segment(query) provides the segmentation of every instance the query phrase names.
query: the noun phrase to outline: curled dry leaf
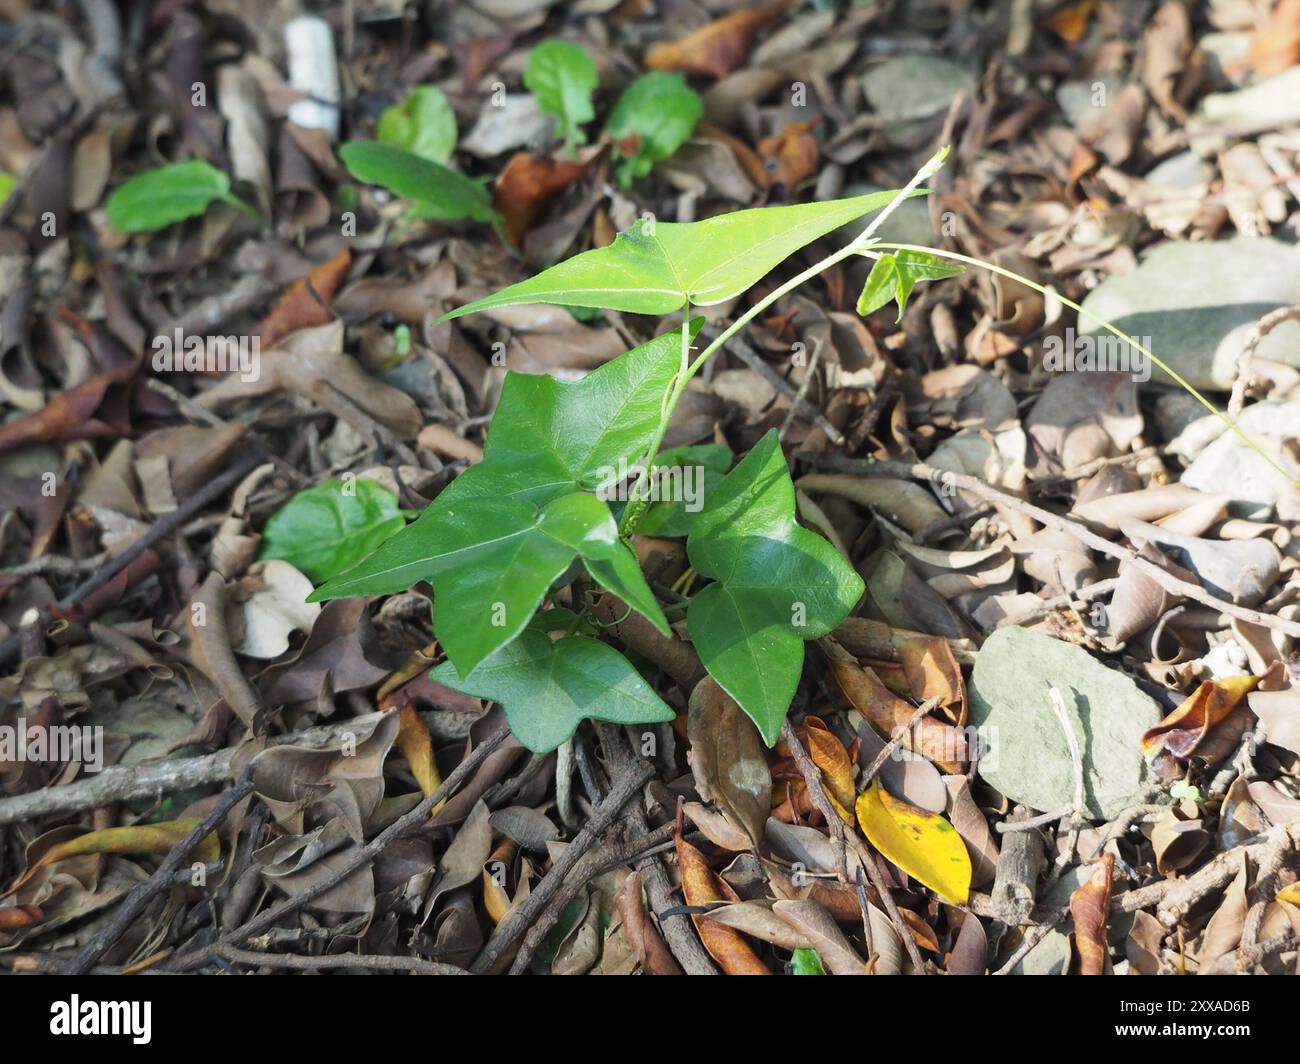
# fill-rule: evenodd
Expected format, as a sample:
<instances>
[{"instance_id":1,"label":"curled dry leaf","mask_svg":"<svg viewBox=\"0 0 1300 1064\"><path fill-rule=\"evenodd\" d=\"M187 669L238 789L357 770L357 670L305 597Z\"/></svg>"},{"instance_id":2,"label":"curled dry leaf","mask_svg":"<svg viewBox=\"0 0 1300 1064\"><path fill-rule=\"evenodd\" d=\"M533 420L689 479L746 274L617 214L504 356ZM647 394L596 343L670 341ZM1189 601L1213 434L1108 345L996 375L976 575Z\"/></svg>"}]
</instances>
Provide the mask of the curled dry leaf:
<instances>
[{"instance_id":1,"label":"curled dry leaf","mask_svg":"<svg viewBox=\"0 0 1300 1064\"><path fill-rule=\"evenodd\" d=\"M427 727L413 705L407 704L400 709L400 725L396 741L425 797L434 792L441 783L441 778L434 761L432 740Z\"/></svg>"},{"instance_id":2,"label":"curled dry leaf","mask_svg":"<svg viewBox=\"0 0 1300 1064\"><path fill-rule=\"evenodd\" d=\"M885 737L889 738L915 716L916 707L889 690L872 668L861 665L830 639L823 639L821 643L837 685L853 707ZM903 746L927 757L946 772L959 772L968 755L965 732L926 715L904 735Z\"/></svg>"},{"instance_id":3,"label":"curled dry leaf","mask_svg":"<svg viewBox=\"0 0 1300 1064\"><path fill-rule=\"evenodd\" d=\"M201 823L198 818L187 819L90 831L67 839L60 830L56 839L54 831L34 840L27 850L28 869L4 894L12 894L43 869L55 863L77 857L103 854L164 856L178 843L187 837ZM211 863L220 857L220 843L215 833L204 838L192 853L194 861Z\"/></svg>"},{"instance_id":4,"label":"curled dry leaf","mask_svg":"<svg viewBox=\"0 0 1300 1064\"><path fill-rule=\"evenodd\" d=\"M331 321L333 316L329 305L347 273L352 257L350 249L345 248L336 255L312 269L308 275L294 283L279 299L268 316L259 323L252 333L264 347L272 347L285 337L300 329L325 325Z\"/></svg>"},{"instance_id":5,"label":"curled dry leaf","mask_svg":"<svg viewBox=\"0 0 1300 1064\"><path fill-rule=\"evenodd\" d=\"M724 77L742 64L747 56L759 29L786 10L789 5L787 0L756 8L741 9L714 21L678 40L659 44L649 49L645 57L645 65L649 70L678 71L715 79Z\"/></svg>"},{"instance_id":6,"label":"curled dry leaf","mask_svg":"<svg viewBox=\"0 0 1300 1064\"><path fill-rule=\"evenodd\" d=\"M848 752L836 735L829 730L821 718L810 715L805 718L802 729L809 754L821 773L827 795L846 824L852 824L855 793L853 764Z\"/></svg>"},{"instance_id":7,"label":"curled dry leaf","mask_svg":"<svg viewBox=\"0 0 1300 1064\"><path fill-rule=\"evenodd\" d=\"M624 933L644 972L651 975L682 975L681 969L659 932L648 912L642 894L642 873L635 869L626 878L614 897L614 901L621 917Z\"/></svg>"},{"instance_id":8,"label":"curled dry leaf","mask_svg":"<svg viewBox=\"0 0 1300 1064\"><path fill-rule=\"evenodd\" d=\"M524 236L533 226L547 205L569 186L583 177L586 172L585 165L525 151L513 155L497 178L493 188L493 205L505 220L505 232L511 243L517 247L522 246Z\"/></svg>"},{"instance_id":9,"label":"curled dry leaf","mask_svg":"<svg viewBox=\"0 0 1300 1064\"><path fill-rule=\"evenodd\" d=\"M1255 675L1203 681L1176 709L1144 734L1141 741L1143 751L1151 758L1162 751L1183 759L1193 754L1215 726L1226 719L1245 697L1257 687L1261 678Z\"/></svg>"},{"instance_id":10,"label":"curled dry leaf","mask_svg":"<svg viewBox=\"0 0 1300 1064\"><path fill-rule=\"evenodd\" d=\"M707 951L728 975L766 975L771 973L742 935L731 928L702 916L693 915L692 920ZM675 841L683 893L687 904L693 906L707 906L713 903L739 900L734 891L712 871L702 853L679 835Z\"/></svg>"},{"instance_id":11,"label":"curled dry leaf","mask_svg":"<svg viewBox=\"0 0 1300 1064\"><path fill-rule=\"evenodd\" d=\"M1074 892L1070 898L1070 909L1075 929L1075 944L1079 957L1081 975L1104 975L1107 956L1107 932L1114 860L1114 855L1107 852L1096 866L1089 881Z\"/></svg>"},{"instance_id":12,"label":"curled dry leaf","mask_svg":"<svg viewBox=\"0 0 1300 1064\"><path fill-rule=\"evenodd\" d=\"M756 847L762 838L771 803L772 781L762 738L753 722L712 677L706 677L696 685L690 696L687 727L690 744L688 758L697 789L703 798L718 805L724 815L743 830Z\"/></svg>"}]
</instances>

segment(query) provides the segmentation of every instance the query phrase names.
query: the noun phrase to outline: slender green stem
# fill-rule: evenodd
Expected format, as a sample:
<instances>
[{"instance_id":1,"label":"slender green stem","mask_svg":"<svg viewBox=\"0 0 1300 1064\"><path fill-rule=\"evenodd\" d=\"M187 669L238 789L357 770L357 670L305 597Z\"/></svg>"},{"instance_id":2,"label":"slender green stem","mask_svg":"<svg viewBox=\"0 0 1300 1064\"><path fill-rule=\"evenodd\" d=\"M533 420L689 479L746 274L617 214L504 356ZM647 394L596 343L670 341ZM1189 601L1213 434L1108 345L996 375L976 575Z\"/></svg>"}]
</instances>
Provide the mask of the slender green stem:
<instances>
[{"instance_id":1,"label":"slender green stem","mask_svg":"<svg viewBox=\"0 0 1300 1064\"><path fill-rule=\"evenodd\" d=\"M1248 446L1291 482L1300 483L1275 461L1224 412L1220 410L1194 386L1137 340L1109 322L1086 311L1083 307L1054 290L1012 271L980 259L942 249L899 243L878 242L873 245L873 250L909 251L930 254L986 270L1022 284L1050 299L1054 299L1073 310L1083 319L1106 330L1129 344L1163 371L1208 410L1220 419Z\"/></svg>"},{"instance_id":2,"label":"slender green stem","mask_svg":"<svg viewBox=\"0 0 1300 1064\"><path fill-rule=\"evenodd\" d=\"M689 382L709 359L719 351L739 331L776 301L836 264L877 244L874 234L903 201L911 197L921 183L934 174L941 166L949 150L945 148L935 154L848 245L826 257L781 285L743 314L709 344L693 363L689 363L689 302L683 311L682 365L667 393L659 425L644 458L644 464L632 492L633 502L649 476L654 458L658 452L676 407ZM641 509L630 504L619 533L626 538L632 534L641 515Z\"/></svg>"}]
</instances>

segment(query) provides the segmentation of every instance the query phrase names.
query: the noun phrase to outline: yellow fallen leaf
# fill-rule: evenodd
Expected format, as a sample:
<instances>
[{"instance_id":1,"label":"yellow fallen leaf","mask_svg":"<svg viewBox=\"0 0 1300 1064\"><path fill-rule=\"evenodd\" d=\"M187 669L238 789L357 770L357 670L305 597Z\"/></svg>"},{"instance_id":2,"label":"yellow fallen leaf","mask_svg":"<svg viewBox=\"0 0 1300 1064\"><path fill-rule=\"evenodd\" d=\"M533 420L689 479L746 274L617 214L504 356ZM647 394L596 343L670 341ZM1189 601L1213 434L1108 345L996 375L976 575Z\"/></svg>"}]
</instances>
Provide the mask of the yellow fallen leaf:
<instances>
[{"instance_id":1,"label":"yellow fallen leaf","mask_svg":"<svg viewBox=\"0 0 1300 1064\"><path fill-rule=\"evenodd\" d=\"M857 800L856 809L859 824L871 844L892 863L952 904L967 904L972 873L971 859L963 841L951 824L941 816L928 813L896 798L874 782Z\"/></svg>"},{"instance_id":2,"label":"yellow fallen leaf","mask_svg":"<svg viewBox=\"0 0 1300 1064\"><path fill-rule=\"evenodd\" d=\"M196 817L152 824L103 829L59 842L36 855L38 839L28 851L29 869L6 893L12 893L29 880L36 872L56 862L79 856L102 854L165 856L174 846L188 836L200 822ZM220 843L216 834L212 832L192 851L191 860L208 864L220 858Z\"/></svg>"},{"instance_id":3,"label":"yellow fallen leaf","mask_svg":"<svg viewBox=\"0 0 1300 1064\"><path fill-rule=\"evenodd\" d=\"M1282 889L1276 896L1276 900L1289 903L1293 905L1300 906L1300 880Z\"/></svg>"},{"instance_id":4,"label":"yellow fallen leaf","mask_svg":"<svg viewBox=\"0 0 1300 1064\"><path fill-rule=\"evenodd\" d=\"M396 741L425 797L433 794L442 782L434 760L432 740L428 730L413 705L404 705L400 713L400 726Z\"/></svg>"}]
</instances>

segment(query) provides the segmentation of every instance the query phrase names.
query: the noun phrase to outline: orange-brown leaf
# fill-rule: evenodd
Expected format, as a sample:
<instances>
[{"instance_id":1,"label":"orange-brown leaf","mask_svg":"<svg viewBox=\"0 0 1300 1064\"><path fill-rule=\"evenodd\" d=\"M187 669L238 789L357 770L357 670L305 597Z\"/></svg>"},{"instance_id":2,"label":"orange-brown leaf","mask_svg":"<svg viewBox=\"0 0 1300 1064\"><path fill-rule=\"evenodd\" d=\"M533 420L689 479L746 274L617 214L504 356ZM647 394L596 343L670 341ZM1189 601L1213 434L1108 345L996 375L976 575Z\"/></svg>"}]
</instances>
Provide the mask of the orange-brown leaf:
<instances>
[{"instance_id":1,"label":"orange-brown leaf","mask_svg":"<svg viewBox=\"0 0 1300 1064\"><path fill-rule=\"evenodd\" d=\"M18 930L39 923L43 918L42 910L34 905L19 905L0 908L0 932Z\"/></svg>"},{"instance_id":2,"label":"orange-brown leaf","mask_svg":"<svg viewBox=\"0 0 1300 1064\"><path fill-rule=\"evenodd\" d=\"M692 916L693 921L706 949L727 975L766 975L771 973L751 947L743 935L731 928L702 916ZM711 870L701 852L678 835L675 841L684 897L688 905L697 906L722 901L739 901L738 895Z\"/></svg>"},{"instance_id":3,"label":"orange-brown leaf","mask_svg":"<svg viewBox=\"0 0 1300 1064\"><path fill-rule=\"evenodd\" d=\"M1281 0L1274 9L1270 21L1252 36L1248 58L1248 62L1259 75L1266 76L1280 74L1300 61L1300 0Z\"/></svg>"},{"instance_id":4,"label":"orange-brown leaf","mask_svg":"<svg viewBox=\"0 0 1300 1064\"><path fill-rule=\"evenodd\" d=\"M334 318L328 306L337 291L351 263L351 250L345 247L337 255L312 269L307 276L299 279L283 294L267 317L262 320L253 332L262 346L270 347L286 336L300 329L325 324Z\"/></svg>"},{"instance_id":5,"label":"orange-brown leaf","mask_svg":"<svg viewBox=\"0 0 1300 1064\"><path fill-rule=\"evenodd\" d=\"M817 171L819 157L819 146L808 122L792 122L785 125L779 134L760 140L757 146L758 153L767 161L773 182L792 190Z\"/></svg>"},{"instance_id":6,"label":"orange-brown leaf","mask_svg":"<svg viewBox=\"0 0 1300 1064\"><path fill-rule=\"evenodd\" d=\"M511 158L496 180L493 191L494 207L505 219L505 232L511 243L518 247L545 207L568 186L582 178L586 171L585 165L551 158L522 150Z\"/></svg>"},{"instance_id":7,"label":"orange-brown leaf","mask_svg":"<svg viewBox=\"0 0 1300 1064\"><path fill-rule=\"evenodd\" d=\"M676 71L718 79L732 72L745 61L759 29L790 6L788 0L775 3L752 9L741 9L714 21L680 39L655 45L646 54L645 65L649 70Z\"/></svg>"},{"instance_id":8,"label":"orange-brown leaf","mask_svg":"<svg viewBox=\"0 0 1300 1064\"><path fill-rule=\"evenodd\" d=\"M400 710L400 723L396 744L407 761L412 773L425 796L431 795L442 782L435 763L431 736L414 705L406 704Z\"/></svg>"},{"instance_id":9,"label":"orange-brown leaf","mask_svg":"<svg viewBox=\"0 0 1300 1064\"><path fill-rule=\"evenodd\" d=\"M802 728L811 758L820 770L827 794L845 822L851 826L854 822L853 810L856 799L853 765L846 748L819 717L808 715Z\"/></svg>"},{"instance_id":10,"label":"orange-brown leaf","mask_svg":"<svg viewBox=\"0 0 1300 1064\"><path fill-rule=\"evenodd\" d=\"M870 667L863 666L827 640L825 645L828 663L840 690L858 712L862 714L882 736L890 739L896 729L905 726L915 713L917 707L890 691ZM904 737L903 746L926 756L946 772L961 772L963 763L969 760L968 747L964 731L927 715Z\"/></svg>"},{"instance_id":11,"label":"orange-brown leaf","mask_svg":"<svg viewBox=\"0 0 1300 1064\"><path fill-rule=\"evenodd\" d=\"M1141 743L1144 753L1151 758L1163 750L1175 757L1186 757L1192 754L1215 726L1228 717L1246 695L1259 684L1261 677L1246 676L1203 681L1190 696L1162 721L1144 734Z\"/></svg>"},{"instance_id":12,"label":"orange-brown leaf","mask_svg":"<svg viewBox=\"0 0 1300 1064\"><path fill-rule=\"evenodd\" d=\"M1111 892L1114 856L1108 852L1096 866L1091 879L1071 894L1070 907L1075 929L1075 945L1080 958L1080 975L1100 975L1104 973L1107 951L1107 929Z\"/></svg>"}]
</instances>

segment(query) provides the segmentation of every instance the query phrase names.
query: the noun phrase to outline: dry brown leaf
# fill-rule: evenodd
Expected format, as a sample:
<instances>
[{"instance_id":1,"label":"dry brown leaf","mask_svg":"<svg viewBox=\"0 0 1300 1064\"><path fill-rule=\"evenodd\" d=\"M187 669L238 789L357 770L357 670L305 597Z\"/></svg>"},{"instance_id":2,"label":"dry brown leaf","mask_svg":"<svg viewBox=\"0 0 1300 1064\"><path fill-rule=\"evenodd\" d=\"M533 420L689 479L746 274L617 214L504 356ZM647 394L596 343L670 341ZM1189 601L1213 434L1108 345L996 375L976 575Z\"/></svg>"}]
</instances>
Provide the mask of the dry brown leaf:
<instances>
[{"instance_id":1,"label":"dry brown leaf","mask_svg":"<svg viewBox=\"0 0 1300 1064\"><path fill-rule=\"evenodd\" d=\"M741 934L719 922L693 915L692 919L706 949L727 975L765 975L772 974ZM679 835L675 840L684 896L687 904L693 906L706 906L712 903L739 900L734 891L712 871L702 853Z\"/></svg>"},{"instance_id":2,"label":"dry brown leaf","mask_svg":"<svg viewBox=\"0 0 1300 1064\"><path fill-rule=\"evenodd\" d=\"M1107 852L1096 866L1089 881L1072 893L1069 906L1074 921L1076 950L1079 956L1081 975L1103 975L1105 970L1107 954L1107 931L1114 860L1114 855Z\"/></svg>"},{"instance_id":3,"label":"dry brown leaf","mask_svg":"<svg viewBox=\"0 0 1300 1064\"><path fill-rule=\"evenodd\" d=\"M738 68L746 59L759 29L790 7L789 0L780 1L757 8L743 8L714 21L678 40L658 44L649 49L645 57L646 69L660 71L678 71L714 79L722 78Z\"/></svg>"},{"instance_id":4,"label":"dry brown leaf","mask_svg":"<svg viewBox=\"0 0 1300 1064\"><path fill-rule=\"evenodd\" d=\"M723 813L744 831L756 847L762 838L771 803L772 781L761 736L752 721L711 676L697 684L690 697L688 714L689 762L698 792L705 800L716 803Z\"/></svg>"},{"instance_id":5,"label":"dry brown leaf","mask_svg":"<svg viewBox=\"0 0 1300 1064\"><path fill-rule=\"evenodd\" d=\"M525 235L533 226L547 205L569 186L584 177L587 166L526 151L521 151L512 156L500 173L493 186L494 208L504 216L506 236L514 246L521 247Z\"/></svg>"}]
</instances>

